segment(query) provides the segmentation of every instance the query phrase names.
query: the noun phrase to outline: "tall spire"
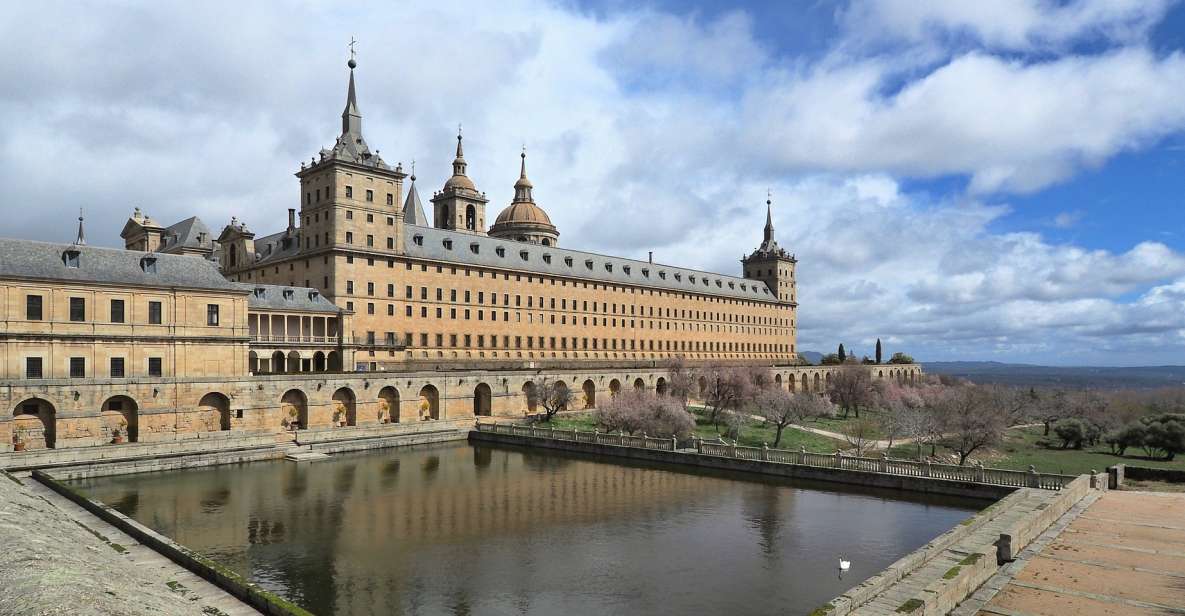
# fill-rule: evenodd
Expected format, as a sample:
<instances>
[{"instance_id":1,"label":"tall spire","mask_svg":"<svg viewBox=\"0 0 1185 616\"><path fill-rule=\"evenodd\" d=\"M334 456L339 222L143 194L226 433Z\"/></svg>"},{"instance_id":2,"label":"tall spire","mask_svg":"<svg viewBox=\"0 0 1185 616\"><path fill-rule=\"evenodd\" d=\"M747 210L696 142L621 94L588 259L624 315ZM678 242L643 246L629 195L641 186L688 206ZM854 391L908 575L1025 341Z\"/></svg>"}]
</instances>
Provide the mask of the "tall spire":
<instances>
[{"instance_id":1,"label":"tall spire","mask_svg":"<svg viewBox=\"0 0 1185 616\"><path fill-rule=\"evenodd\" d=\"M466 175L466 169L467 165L463 155L463 148L462 141L463 139L461 126L459 123L457 138L456 156L453 162L453 176L462 176Z\"/></svg>"},{"instance_id":2,"label":"tall spire","mask_svg":"<svg viewBox=\"0 0 1185 616\"><path fill-rule=\"evenodd\" d=\"M81 246L86 244L84 228L83 224L84 220L82 208L80 206L80 214L78 218L79 223L77 235L73 245Z\"/></svg>"},{"instance_id":3,"label":"tall spire","mask_svg":"<svg viewBox=\"0 0 1185 616\"><path fill-rule=\"evenodd\" d=\"M346 106L342 114L342 134L352 134L361 137L361 116L357 107L354 76L354 69L357 65L355 58L354 44L357 42L352 39L350 44L351 52L351 57L347 64L350 70L349 82Z\"/></svg>"},{"instance_id":4,"label":"tall spire","mask_svg":"<svg viewBox=\"0 0 1185 616\"><path fill-rule=\"evenodd\" d=\"M771 210L772 206L772 191L767 189L767 219L764 230L764 243L768 244L774 240L774 228L772 222L772 214Z\"/></svg>"},{"instance_id":5,"label":"tall spire","mask_svg":"<svg viewBox=\"0 0 1185 616\"><path fill-rule=\"evenodd\" d=\"M515 190L515 194L513 202L529 202L533 203L533 197L532 193L533 185L526 176L525 167L525 144L520 155L521 160L520 167L520 177L514 186Z\"/></svg>"}]
</instances>

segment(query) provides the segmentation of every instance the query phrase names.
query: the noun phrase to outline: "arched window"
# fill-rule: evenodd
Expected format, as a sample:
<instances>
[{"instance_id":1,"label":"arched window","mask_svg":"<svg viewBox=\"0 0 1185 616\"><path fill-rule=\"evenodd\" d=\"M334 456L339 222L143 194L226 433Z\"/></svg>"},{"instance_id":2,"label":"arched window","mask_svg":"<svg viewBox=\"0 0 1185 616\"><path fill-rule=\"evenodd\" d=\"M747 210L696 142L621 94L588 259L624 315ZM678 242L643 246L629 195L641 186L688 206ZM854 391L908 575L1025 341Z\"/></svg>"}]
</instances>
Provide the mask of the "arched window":
<instances>
[{"instance_id":1,"label":"arched window","mask_svg":"<svg viewBox=\"0 0 1185 616\"><path fill-rule=\"evenodd\" d=\"M476 230L476 211L474 205L467 205L466 209L465 224L467 230Z\"/></svg>"}]
</instances>

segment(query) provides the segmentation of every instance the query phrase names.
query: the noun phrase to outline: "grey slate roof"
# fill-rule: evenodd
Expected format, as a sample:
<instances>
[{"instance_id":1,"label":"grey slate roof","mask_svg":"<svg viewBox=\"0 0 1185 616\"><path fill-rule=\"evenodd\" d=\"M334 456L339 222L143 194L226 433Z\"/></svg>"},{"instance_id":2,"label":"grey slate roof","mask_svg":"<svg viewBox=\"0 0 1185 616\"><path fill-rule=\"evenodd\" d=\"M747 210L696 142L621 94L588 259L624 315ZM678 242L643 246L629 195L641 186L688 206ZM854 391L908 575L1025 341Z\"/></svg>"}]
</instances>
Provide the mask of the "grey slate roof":
<instances>
[{"instance_id":1,"label":"grey slate roof","mask_svg":"<svg viewBox=\"0 0 1185 616\"><path fill-rule=\"evenodd\" d=\"M15 239L0 239L0 278L16 278L55 281L86 282L129 285L158 288L186 288L241 292L239 287L225 279L219 272L216 264L201 257L140 252L92 246L80 246ZM79 266L75 268L65 266L64 254L67 249L79 250ZM155 273L146 271L142 266L143 258L156 258Z\"/></svg>"},{"instance_id":2,"label":"grey slate roof","mask_svg":"<svg viewBox=\"0 0 1185 616\"><path fill-rule=\"evenodd\" d=\"M281 260L294 256L300 253L301 234L299 229L294 229L291 235L288 230L254 239L254 244L257 257L255 265ZM285 239L289 240L285 246Z\"/></svg>"},{"instance_id":3,"label":"grey slate roof","mask_svg":"<svg viewBox=\"0 0 1185 616\"><path fill-rule=\"evenodd\" d=\"M407 256L471 265L512 269L609 283L641 286L754 301L776 302L777 298L763 282L701 271L536 244L504 240L423 226L404 225ZM451 249L444 244L451 241ZM417 243L417 235L423 240ZM524 251L527 259L521 258Z\"/></svg>"},{"instance_id":4,"label":"grey slate roof","mask_svg":"<svg viewBox=\"0 0 1185 616\"><path fill-rule=\"evenodd\" d=\"M164 253L184 247L213 250L215 237L201 219L195 216L181 221L166 228L164 232L164 244L161 249Z\"/></svg>"},{"instance_id":5,"label":"grey slate roof","mask_svg":"<svg viewBox=\"0 0 1185 616\"><path fill-rule=\"evenodd\" d=\"M431 225L424 213L422 204L415 185L415 180L413 179L410 185L403 209L405 223L410 225L427 226Z\"/></svg>"},{"instance_id":6,"label":"grey slate roof","mask_svg":"<svg viewBox=\"0 0 1185 616\"><path fill-rule=\"evenodd\" d=\"M339 313L339 308L322 295L315 289L310 288L273 285L241 283L237 285L243 290L251 293L248 298L248 309L282 310L291 311L310 312Z\"/></svg>"}]
</instances>

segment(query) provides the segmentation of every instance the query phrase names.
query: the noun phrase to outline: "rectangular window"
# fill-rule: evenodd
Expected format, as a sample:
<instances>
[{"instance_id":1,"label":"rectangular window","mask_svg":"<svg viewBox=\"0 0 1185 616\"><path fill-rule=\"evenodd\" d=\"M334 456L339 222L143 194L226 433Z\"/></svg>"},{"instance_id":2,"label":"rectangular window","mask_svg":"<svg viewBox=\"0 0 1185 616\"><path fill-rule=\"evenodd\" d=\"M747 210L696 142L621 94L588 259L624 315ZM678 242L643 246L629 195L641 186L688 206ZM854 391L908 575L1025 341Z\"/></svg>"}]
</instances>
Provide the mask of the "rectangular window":
<instances>
[{"instance_id":1,"label":"rectangular window","mask_svg":"<svg viewBox=\"0 0 1185 616\"><path fill-rule=\"evenodd\" d=\"M150 357L148 360L148 374L152 377L158 377L162 376L162 359L158 357Z\"/></svg>"},{"instance_id":2,"label":"rectangular window","mask_svg":"<svg viewBox=\"0 0 1185 616\"><path fill-rule=\"evenodd\" d=\"M374 202L374 195L373 190L367 189L366 192L366 201L370 202ZM368 214L368 222L372 222L371 221L372 216Z\"/></svg>"},{"instance_id":3,"label":"rectangular window","mask_svg":"<svg viewBox=\"0 0 1185 616\"><path fill-rule=\"evenodd\" d=\"M39 295L26 295L26 316L27 320L43 320L43 298Z\"/></svg>"},{"instance_id":4,"label":"rectangular window","mask_svg":"<svg viewBox=\"0 0 1185 616\"><path fill-rule=\"evenodd\" d=\"M42 358L38 357L26 358L26 379L43 379Z\"/></svg>"},{"instance_id":5,"label":"rectangular window","mask_svg":"<svg viewBox=\"0 0 1185 616\"><path fill-rule=\"evenodd\" d=\"M150 301L148 304L148 319L150 324L162 324L162 303L158 301Z\"/></svg>"},{"instance_id":6,"label":"rectangular window","mask_svg":"<svg viewBox=\"0 0 1185 616\"><path fill-rule=\"evenodd\" d=\"M388 284L387 289L387 296L392 298L396 296L395 295L394 284Z\"/></svg>"},{"instance_id":7,"label":"rectangular window","mask_svg":"<svg viewBox=\"0 0 1185 616\"><path fill-rule=\"evenodd\" d=\"M110 305L110 321L113 323L124 323L125 318L124 311L125 304L123 299L112 299Z\"/></svg>"},{"instance_id":8,"label":"rectangular window","mask_svg":"<svg viewBox=\"0 0 1185 616\"><path fill-rule=\"evenodd\" d=\"M125 360L121 357L112 357L110 360L110 376L113 378L125 378Z\"/></svg>"},{"instance_id":9,"label":"rectangular window","mask_svg":"<svg viewBox=\"0 0 1185 616\"><path fill-rule=\"evenodd\" d=\"M387 192L386 197L386 205L390 206L393 205L393 194ZM389 221L393 220L390 218L388 218L388 222ZM388 224L394 224L390 222L389 222Z\"/></svg>"},{"instance_id":10,"label":"rectangular window","mask_svg":"<svg viewBox=\"0 0 1185 616\"><path fill-rule=\"evenodd\" d=\"M81 357L71 357L69 360L69 374L70 378L85 378L85 358Z\"/></svg>"},{"instance_id":11,"label":"rectangular window","mask_svg":"<svg viewBox=\"0 0 1185 616\"><path fill-rule=\"evenodd\" d=\"M367 235L366 245L369 247L373 247L374 245L374 236L372 235Z\"/></svg>"},{"instance_id":12,"label":"rectangular window","mask_svg":"<svg viewBox=\"0 0 1185 616\"><path fill-rule=\"evenodd\" d=\"M347 231L345 235L345 239L346 243L351 244L353 243L353 233L348 231Z\"/></svg>"},{"instance_id":13,"label":"rectangular window","mask_svg":"<svg viewBox=\"0 0 1185 616\"><path fill-rule=\"evenodd\" d=\"M351 199L353 195L352 186L347 185L345 188L346 192L346 197Z\"/></svg>"},{"instance_id":14,"label":"rectangular window","mask_svg":"<svg viewBox=\"0 0 1185 616\"><path fill-rule=\"evenodd\" d=\"M354 290L354 285L353 281L347 281L346 286L346 293L349 294L353 294Z\"/></svg>"},{"instance_id":15,"label":"rectangular window","mask_svg":"<svg viewBox=\"0 0 1185 616\"><path fill-rule=\"evenodd\" d=\"M86 320L85 311L85 302L84 298L72 297L70 300L70 320L76 322L82 322Z\"/></svg>"},{"instance_id":16,"label":"rectangular window","mask_svg":"<svg viewBox=\"0 0 1185 616\"><path fill-rule=\"evenodd\" d=\"M219 306L215 304L209 304L207 307L207 326L219 326Z\"/></svg>"},{"instance_id":17,"label":"rectangular window","mask_svg":"<svg viewBox=\"0 0 1185 616\"><path fill-rule=\"evenodd\" d=\"M393 250L394 248L394 242L393 238L389 237L386 239L387 243L387 249L389 250Z\"/></svg>"},{"instance_id":18,"label":"rectangular window","mask_svg":"<svg viewBox=\"0 0 1185 616\"><path fill-rule=\"evenodd\" d=\"M367 285L367 292L368 296L374 296L375 292L374 282L368 282Z\"/></svg>"}]
</instances>

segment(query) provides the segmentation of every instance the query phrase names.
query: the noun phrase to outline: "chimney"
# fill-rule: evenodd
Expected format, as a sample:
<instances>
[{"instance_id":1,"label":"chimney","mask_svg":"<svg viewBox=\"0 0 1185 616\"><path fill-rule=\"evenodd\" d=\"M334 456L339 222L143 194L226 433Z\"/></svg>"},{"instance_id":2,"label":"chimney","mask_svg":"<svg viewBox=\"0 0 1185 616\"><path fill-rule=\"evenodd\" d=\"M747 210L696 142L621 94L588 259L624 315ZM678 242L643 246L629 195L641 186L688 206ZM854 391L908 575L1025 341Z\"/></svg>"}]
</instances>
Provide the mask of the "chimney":
<instances>
[{"instance_id":1,"label":"chimney","mask_svg":"<svg viewBox=\"0 0 1185 616\"><path fill-rule=\"evenodd\" d=\"M295 228L295 208L288 208L288 230L291 231Z\"/></svg>"},{"instance_id":2,"label":"chimney","mask_svg":"<svg viewBox=\"0 0 1185 616\"><path fill-rule=\"evenodd\" d=\"M653 251L648 251L648 262L652 264L653 264Z\"/></svg>"}]
</instances>

